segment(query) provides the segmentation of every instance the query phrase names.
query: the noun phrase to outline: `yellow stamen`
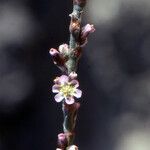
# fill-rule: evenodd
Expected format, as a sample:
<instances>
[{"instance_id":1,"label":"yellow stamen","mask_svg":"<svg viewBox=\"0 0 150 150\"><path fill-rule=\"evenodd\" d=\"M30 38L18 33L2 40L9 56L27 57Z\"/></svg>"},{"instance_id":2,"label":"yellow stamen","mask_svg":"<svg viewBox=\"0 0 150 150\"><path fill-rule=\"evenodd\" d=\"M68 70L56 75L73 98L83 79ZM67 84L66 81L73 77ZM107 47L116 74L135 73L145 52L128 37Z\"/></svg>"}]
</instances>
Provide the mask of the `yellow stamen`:
<instances>
[{"instance_id":1,"label":"yellow stamen","mask_svg":"<svg viewBox=\"0 0 150 150\"><path fill-rule=\"evenodd\" d=\"M60 92L63 93L64 96L67 97L73 95L73 94L75 91L75 87L69 84L65 84L67 85L62 85L61 89L60 87Z\"/></svg>"}]
</instances>

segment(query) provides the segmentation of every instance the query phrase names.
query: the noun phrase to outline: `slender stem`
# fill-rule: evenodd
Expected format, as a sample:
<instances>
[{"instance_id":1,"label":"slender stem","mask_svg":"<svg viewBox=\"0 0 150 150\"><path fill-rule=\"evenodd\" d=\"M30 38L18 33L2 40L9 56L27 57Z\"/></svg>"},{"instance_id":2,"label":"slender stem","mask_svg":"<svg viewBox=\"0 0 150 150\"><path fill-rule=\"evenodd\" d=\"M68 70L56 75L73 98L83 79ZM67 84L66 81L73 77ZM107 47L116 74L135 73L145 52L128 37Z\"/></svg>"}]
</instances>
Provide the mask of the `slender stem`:
<instances>
[{"instance_id":1,"label":"slender stem","mask_svg":"<svg viewBox=\"0 0 150 150\"><path fill-rule=\"evenodd\" d=\"M84 8L82 8L78 5L74 5L72 14L69 16L71 16L70 29L70 41L69 43L70 49L76 49L76 48L78 45L79 31L80 33L81 20L82 14L81 16L83 9Z\"/></svg>"},{"instance_id":2,"label":"slender stem","mask_svg":"<svg viewBox=\"0 0 150 150\"><path fill-rule=\"evenodd\" d=\"M68 146L73 144L74 138L75 137L74 130L76 124L77 112L79 108L80 104L79 103L75 103L71 105L67 105L64 103L63 102L63 106L62 108L64 116L64 120L63 127L64 132L67 136L67 138Z\"/></svg>"},{"instance_id":3,"label":"slender stem","mask_svg":"<svg viewBox=\"0 0 150 150\"><path fill-rule=\"evenodd\" d=\"M81 21L83 9L83 7L78 4L74 2L73 11L70 15L71 19L70 24L70 39L69 43L70 53L68 61L67 60L66 65L68 69L68 74L72 72L74 72L78 69L77 68L79 57L76 57L76 53L78 50L80 46L81 49L79 42L79 38L81 30Z\"/></svg>"},{"instance_id":4,"label":"slender stem","mask_svg":"<svg viewBox=\"0 0 150 150\"><path fill-rule=\"evenodd\" d=\"M85 0L83 1L84 3L84 5L82 5L76 1L74 0L73 12L70 15L71 18L69 30L70 30L70 37L69 46L70 52L68 60L66 63L67 68L68 70L68 74L70 74L72 72L76 72L78 64L79 57L76 56L76 55L81 48L79 42L79 38L81 31L81 20L83 9L85 5ZM75 137L74 130L76 124L77 112L80 105L79 103L75 103L69 106L64 103L62 104L62 108L64 116L63 128L64 132L67 136L67 140L68 144L67 146L69 146L73 144L74 138ZM82 2L81 0L80 2Z\"/></svg>"}]
</instances>

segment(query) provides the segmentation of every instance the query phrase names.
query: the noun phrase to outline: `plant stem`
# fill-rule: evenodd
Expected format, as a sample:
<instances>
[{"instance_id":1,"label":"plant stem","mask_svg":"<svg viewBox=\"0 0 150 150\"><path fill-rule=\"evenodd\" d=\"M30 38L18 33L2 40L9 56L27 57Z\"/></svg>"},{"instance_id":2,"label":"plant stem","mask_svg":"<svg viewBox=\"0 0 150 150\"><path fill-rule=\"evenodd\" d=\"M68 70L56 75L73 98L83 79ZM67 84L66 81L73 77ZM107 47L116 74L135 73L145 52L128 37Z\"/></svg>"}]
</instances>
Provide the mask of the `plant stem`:
<instances>
[{"instance_id":1,"label":"plant stem","mask_svg":"<svg viewBox=\"0 0 150 150\"><path fill-rule=\"evenodd\" d=\"M73 11L70 15L71 18L69 30L70 30L70 38L69 45L70 53L67 63L66 61L66 65L68 70L68 75L72 72L76 72L78 64L79 57L77 56L81 49L79 42L79 38L81 31L81 20L83 9L85 5L85 0L80 0L78 4L78 1L76 0L76 1L74 0L73 3ZM80 105L79 103L75 103L71 105L70 106L64 103L62 104L62 108L64 116L63 128L64 132L67 136L67 140L68 144L67 146L69 146L73 144L74 138L75 137L74 133L75 123L76 125L77 112ZM81 4L82 2L82 6Z\"/></svg>"},{"instance_id":2,"label":"plant stem","mask_svg":"<svg viewBox=\"0 0 150 150\"><path fill-rule=\"evenodd\" d=\"M72 73L70 72L74 72L78 69L77 68L79 57L76 56L76 54L79 49L81 50L81 48L79 42L79 38L81 30L81 23L83 8L85 8L81 5L80 7L80 4L74 2L73 8L73 12L70 15L71 18L69 30L70 30L70 39L69 43L70 53L68 61L67 60L66 65L68 69L68 74Z\"/></svg>"}]
</instances>

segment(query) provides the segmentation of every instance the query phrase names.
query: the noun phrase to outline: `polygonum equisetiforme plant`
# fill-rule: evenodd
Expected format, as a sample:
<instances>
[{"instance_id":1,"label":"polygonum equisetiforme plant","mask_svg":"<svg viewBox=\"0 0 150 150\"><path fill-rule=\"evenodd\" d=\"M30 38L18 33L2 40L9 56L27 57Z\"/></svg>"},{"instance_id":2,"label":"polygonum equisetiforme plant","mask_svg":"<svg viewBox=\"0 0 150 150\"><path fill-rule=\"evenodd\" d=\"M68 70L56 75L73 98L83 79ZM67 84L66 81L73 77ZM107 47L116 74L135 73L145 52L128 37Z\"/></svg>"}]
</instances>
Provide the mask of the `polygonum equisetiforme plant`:
<instances>
[{"instance_id":1,"label":"polygonum equisetiforme plant","mask_svg":"<svg viewBox=\"0 0 150 150\"><path fill-rule=\"evenodd\" d=\"M62 108L64 116L63 129L63 133L58 134L58 148L55 150L78 150L78 147L74 145L73 140L74 142L74 132L76 121L77 116L77 112L80 106L80 103L76 101L82 96L82 92L79 88L79 82L77 79L77 68L79 59L82 53L82 48L86 45L88 40L87 39L89 34L95 31L94 26L90 24L88 24L83 27L81 27L81 19L83 11L83 9L86 3L86 0L73 0L73 12L69 15L71 18L69 29L70 33L70 37L69 46L68 44L64 44L60 45L58 49L51 48L49 52L53 59L55 65L61 70L62 74L61 76L55 78L54 80L54 84L52 87L52 92L56 94L54 98L56 102L61 102L62 104Z\"/></svg>"}]
</instances>

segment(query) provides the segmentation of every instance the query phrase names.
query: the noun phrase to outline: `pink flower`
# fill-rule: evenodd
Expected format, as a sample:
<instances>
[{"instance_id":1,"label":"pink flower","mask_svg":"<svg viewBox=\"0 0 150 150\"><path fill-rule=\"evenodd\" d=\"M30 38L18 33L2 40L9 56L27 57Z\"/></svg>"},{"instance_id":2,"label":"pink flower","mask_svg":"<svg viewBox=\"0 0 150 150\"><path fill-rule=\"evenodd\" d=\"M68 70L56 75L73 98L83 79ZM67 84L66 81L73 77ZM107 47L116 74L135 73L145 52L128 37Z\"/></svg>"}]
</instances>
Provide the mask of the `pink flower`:
<instances>
[{"instance_id":1,"label":"pink flower","mask_svg":"<svg viewBox=\"0 0 150 150\"><path fill-rule=\"evenodd\" d=\"M64 100L65 100L66 103L69 104L69 105L74 103L75 101L74 97L79 98L82 96L82 91L78 89L79 85L79 82L76 80L77 74L72 72L69 76L65 75L63 75L59 77L57 77L54 81L55 84L53 85L52 90L53 93L57 93L54 98L56 102L60 102Z\"/></svg>"}]
</instances>

